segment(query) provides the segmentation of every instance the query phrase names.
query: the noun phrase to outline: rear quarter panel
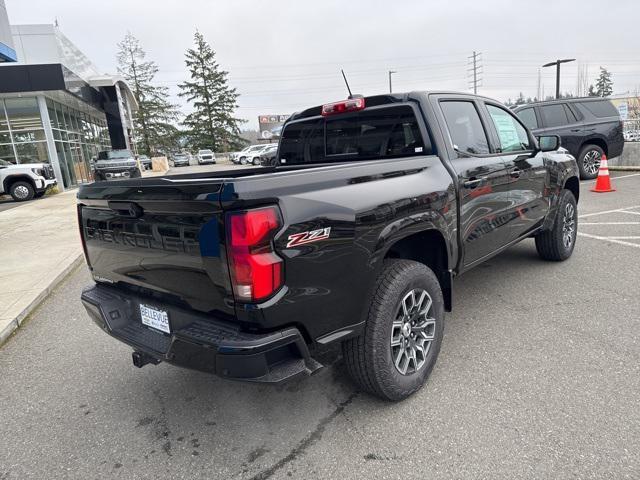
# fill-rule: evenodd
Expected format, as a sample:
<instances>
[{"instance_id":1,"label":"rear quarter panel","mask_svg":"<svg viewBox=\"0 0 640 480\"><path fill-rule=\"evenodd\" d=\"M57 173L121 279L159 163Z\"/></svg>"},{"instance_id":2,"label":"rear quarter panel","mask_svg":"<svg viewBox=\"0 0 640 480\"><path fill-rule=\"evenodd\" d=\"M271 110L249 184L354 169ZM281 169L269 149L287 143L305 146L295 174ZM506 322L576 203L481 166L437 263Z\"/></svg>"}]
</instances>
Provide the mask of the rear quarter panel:
<instances>
[{"instance_id":1,"label":"rear quarter panel","mask_svg":"<svg viewBox=\"0 0 640 480\"><path fill-rule=\"evenodd\" d=\"M244 182L240 180L226 187L235 191L223 193L223 208L242 208L257 203L277 203L282 211L285 224L275 239L275 247L285 262L285 288L271 300L262 305L235 306L239 319L258 324L267 329L289 324L297 326L312 340L362 322L368 309L370 292L381 268L386 251L396 241L410 234L433 228L445 233L447 242L455 243L455 193L450 175L436 156L370 162L357 162L339 169L312 169L297 173L273 174ZM304 245L287 247L290 235L327 228L331 228L329 238Z\"/></svg>"}]
</instances>

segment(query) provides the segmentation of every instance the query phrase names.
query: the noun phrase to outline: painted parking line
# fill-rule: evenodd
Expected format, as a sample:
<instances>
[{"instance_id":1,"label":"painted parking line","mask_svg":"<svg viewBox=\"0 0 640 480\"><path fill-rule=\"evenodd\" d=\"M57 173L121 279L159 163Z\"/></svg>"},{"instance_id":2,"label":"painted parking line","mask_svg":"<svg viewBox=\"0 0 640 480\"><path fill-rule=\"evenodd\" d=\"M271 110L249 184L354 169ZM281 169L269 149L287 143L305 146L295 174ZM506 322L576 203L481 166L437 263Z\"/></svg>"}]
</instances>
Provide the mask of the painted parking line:
<instances>
[{"instance_id":1,"label":"painted parking line","mask_svg":"<svg viewBox=\"0 0 640 480\"><path fill-rule=\"evenodd\" d=\"M618 176L611 176L612 181L613 180L624 179L626 178L640 176L640 173L635 173L633 174L624 175ZM594 183L598 180L595 179L593 180L587 180L580 182L584 184L589 184Z\"/></svg>"},{"instance_id":2,"label":"painted parking line","mask_svg":"<svg viewBox=\"0 0 640 480\"><path fill-rule=\"evenodd\" d=\"M622 208L616 209L590 213L587 214L579 215L579 218L585 218L600 215L612 213L625 212L629 211L628 210L640 208L640 204L635 206L624 207Z\"/></svg>"},{"instance_id":3,"label":"painted parking line","mask_svg":"<svg viewBox=\"0 0 640 480\"><path fill-rule=\"evenodd\" d=\"M640 215L640 212L627 210L621 210L620 214L621 213L625 213L629 214Z\"/></svg>"},{"instance_id":4,"label":"painted parking line","mask_svg":"<svg viewBox=\"0 0 640 480\"><path fill-rule=\"evenodd\" d=\"M640 225L640 222L580 222L579 225L610 225Z\"/></svg>"},{"instance_id":5,"label":"painted parking line","mask_svg":"<svg viewBox=\"0 0 640 480\"><path fill-rule=\"evenodd\" d=\"M610 243L628 246L638 248L640 248L640 244L633 243L618 239L609 237L605 237L596 235L589 234L582 232L578 232L578 236L605 241Z\"/></svg>"}]
</instances>

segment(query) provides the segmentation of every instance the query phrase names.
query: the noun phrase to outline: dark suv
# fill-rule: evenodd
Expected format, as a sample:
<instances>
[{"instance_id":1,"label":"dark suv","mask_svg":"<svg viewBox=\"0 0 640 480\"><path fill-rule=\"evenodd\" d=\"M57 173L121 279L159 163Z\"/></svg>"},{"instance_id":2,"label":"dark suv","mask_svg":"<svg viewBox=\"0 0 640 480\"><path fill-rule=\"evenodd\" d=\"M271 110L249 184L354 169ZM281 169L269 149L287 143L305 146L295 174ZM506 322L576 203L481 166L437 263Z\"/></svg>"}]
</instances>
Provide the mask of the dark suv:
<instances>
[{"instance_id":1,"label":"dark suv","mask_svg":"<svg viewBox=\"0 0 640 480\"><path fill-rule=\"evenodd\" d=\"M517 107L515 112L522 122L537 136L554 134L560 136L562 147L566 148L577 160L581 179L594 179L597 175L603 153L609 158L618 157L622 152L624 143L623 132L623 126L617 109L608 99L598 98L589 98L566 99L528 104Z\"/></svg>"}]
</instances>

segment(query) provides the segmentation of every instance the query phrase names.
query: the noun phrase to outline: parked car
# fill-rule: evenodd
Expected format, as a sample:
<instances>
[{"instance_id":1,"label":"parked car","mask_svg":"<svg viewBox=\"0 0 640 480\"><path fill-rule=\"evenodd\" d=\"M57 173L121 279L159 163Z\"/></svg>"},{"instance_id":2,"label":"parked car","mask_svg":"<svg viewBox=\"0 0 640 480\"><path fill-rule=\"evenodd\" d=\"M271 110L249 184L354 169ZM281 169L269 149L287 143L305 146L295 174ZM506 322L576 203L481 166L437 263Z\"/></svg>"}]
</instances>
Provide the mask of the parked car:
<instances>
[{"instance_id":1,"label":"parked car","mask_svg":"<svg viewBox=\"0 0 640 480\"><path fill-rule=\"evenodd\" d=\"M260 146L262 147L253 151L249 152L245 155L244 164L261 165L261 156L267 151L275 147L277 149L278 143L271 144L267 144Z\"/></svg>"},{"instance_id":2,"label":"parked car","mask_svg":"<svg viewBox=\"0 0 640 480\"><path fill-rule=\"evenodd\" d=\"M203 164L215 164L216 162L215 154L210 150L206 149L203 149L198 151L197 160L198 158L198 164L202 165Z\"/></svg>"},{"instance_id":3,"label":"parked car","mask_svg":"<svg viewBox=\"0 0 640 480\"><path fill-rule=\"evenodd\" d=\"M177 154L173 156L172 162L174 167L187 166L189 166L189 159L188 155L184 154Z\"/></svg>"},{"instance_id":4,"label":"parked car","mask_svg":"<svg viewBox=\"0 0 640 480\"><path fill-rule=\"evenodd\" d=\"M138 157L138 161L139 161L141 166L144 170L148 170L152 169L152 160L146 155L139 155Z\"/></svg>"},{"instance_id":5,"label":"parked car","mask_svg":"<svg viewBox=\"0 0 640 480\"><path fill-rule=\"evenodd\" d=\"M0 195L8 194L12 196L13 200L19 202L41 197L46 193L47 189L51 188L57 184L52 166L44 163L13 164L0 159Z\"/></svg>"},{"instance_id":6,"label":"parked car","mask_svg":"<svg viewBox=\"0 0 640 480\"><path fill-rule=\"evenodd\" d=\"M640 130L628 130L630 131L625 131L623 135L624 136L624 140L628 142L636 142L640 141Z\"/></svg>"},{"instance_id":7,"label":"parked car","mask_svg":"<svg viewBox=\"0 0 640 480\"><path fill-rule=\"evenodd\" d=\"M592 179L597 176L602 155L606 154L609 159L621 155L624 146L623 127L617 108L609 100L598 97L596 98L584 98L566 99L522 105L515 109L516 114L535 135L544 135L555 134L560 136L562 145L576 158L582 179Z\"/></svg>"},{"instance_id":8,"label":"parked car","mask_svg":"<svg viewBox=\"0 0 640 480\"><path fill-rule=\"evenodd\" d=\"M261 152L260 157L260 165L265 166L274 166L275 164L277 151L279 146L277 145L273 145Z\"/></svg>"},{"instance_id":9,"label":"parked car","mask_svg":"<svg viewBox=\"0 0 640 480\"><path fill-rule=\"evenodd\" d=\"M247 147L241 152L239 154L237 158L237 163L243 165L253 163L255 157L259 157L260 153L266 148L275 144L260 144Z\"/></svg>"},{"instance_id":10,"label":"parked car","mask_svg":"<svg viewBox=\"0 0 640 480\"><path fill-rule=\"evenodd\" d=\"M540 258L559 262L571 257L577 236L578 169L574 157L558 151L558 135L534 137L510 110L494 100L468 94L415 92L355 98L311 108L293 115L284 125L274 173L252 169L188 175L173 178L120 181L116 203L112 192L97 185L81 185L78 194L81 239L94 283L82 292L82 301L91 319L107 333L132 347L135 366L166 362L220 375L224 378L275 384L319 369L318 353L340 343L348 371L362 389L387 400L401 400L422 387L434 365L443 340L445 311L452 310L454 278L523 240L533 237ZM484 291L488 301L505 293ZM526 291L524 285L503 286Z\"/></svg>"},{"instance_id":11,"label":"parked car","mask_svg":"<svg viewBox=\"0 0 640 480\"><path fill-rule=\"evenodd\" d=\"M104 181L114 179L133 178L137 178L141 177L141 172L134 156L130 150L126 149L121 149L117 150L107 150L99 152L97 158L93 163L93 170L95 182Z\"/></svg>"}]
</instances>

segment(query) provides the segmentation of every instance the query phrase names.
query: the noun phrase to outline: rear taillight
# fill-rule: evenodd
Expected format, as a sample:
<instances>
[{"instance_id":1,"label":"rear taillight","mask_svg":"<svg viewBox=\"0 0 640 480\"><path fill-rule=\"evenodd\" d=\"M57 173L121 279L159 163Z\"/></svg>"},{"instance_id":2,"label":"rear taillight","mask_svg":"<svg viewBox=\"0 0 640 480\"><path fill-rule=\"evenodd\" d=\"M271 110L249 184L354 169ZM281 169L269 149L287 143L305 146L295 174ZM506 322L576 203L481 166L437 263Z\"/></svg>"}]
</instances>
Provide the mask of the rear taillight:
<instances>
[{"instance_id":1,"label":"rear taillight","mask_svg":"<svg viewBox=\"0 0 640 480\"><path fill-rule=\"evenodd\" d=\"M283 260L275 254L272 244L273 238L282 225L278 207L267 207L241 212L227 214L228 259L233 290L237 300L248 302L254 302L262 300L273 294L283 283Z\"/></svg>"},{"instance_id":2,"label":"rear taillight","mask_svg":"<svg viewBox=\"0 0 640 480\"><path fill-rule=\"evenodd\" d=\"M327 116L337 114L350 112L357 111L361 110L365 108L365 102L364 98L355 98L329 104L322 105L322 116Z\"/></svg>"}]
</instances>

